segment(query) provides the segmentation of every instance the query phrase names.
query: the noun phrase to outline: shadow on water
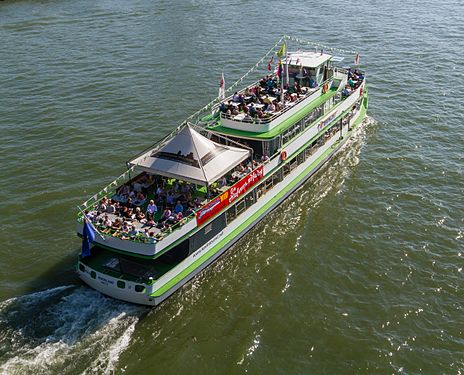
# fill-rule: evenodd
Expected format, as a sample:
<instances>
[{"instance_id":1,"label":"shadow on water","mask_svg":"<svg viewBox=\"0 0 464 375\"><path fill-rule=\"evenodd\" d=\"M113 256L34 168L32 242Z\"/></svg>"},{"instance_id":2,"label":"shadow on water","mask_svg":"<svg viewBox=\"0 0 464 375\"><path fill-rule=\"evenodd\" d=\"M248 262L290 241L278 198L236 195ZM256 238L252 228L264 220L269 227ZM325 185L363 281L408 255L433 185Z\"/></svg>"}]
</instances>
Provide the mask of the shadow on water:
<instances>
[{"instance_id":1,"label":"shadow on water","mask_svg":"<svg viewBox=\"0 0 464 375\"><path fill-rule=\"evenodd\" d=\"M120 354L127 348L137 323L150 309L146 307L125 303L105 296L84 285L78 278L74 270L77 251L72 255L67 256L44 272L39 279L44 281L35 281L28 286L29 293L0 302L0 374L22 374L26 373L43 374L57 373L64 374L82 373L87 374L95 373L102 374L113 372Z\"/></svg>"},{"instance_id":2,"label":"shadow on water","mask_svg":"<svg viewBox=\"0 0 464 375\"><path fill-rule=\"evenodd\" d=\"M46 289L57 287L63 285L68 285L72 284L76 285L83 285L75 272L75 268L78 254L80 253L80 249L77 249L70 254L64 255L56 260L58 261L46 269L37 277L25 283L25 295Z\"/></svg>"}]
</instances>

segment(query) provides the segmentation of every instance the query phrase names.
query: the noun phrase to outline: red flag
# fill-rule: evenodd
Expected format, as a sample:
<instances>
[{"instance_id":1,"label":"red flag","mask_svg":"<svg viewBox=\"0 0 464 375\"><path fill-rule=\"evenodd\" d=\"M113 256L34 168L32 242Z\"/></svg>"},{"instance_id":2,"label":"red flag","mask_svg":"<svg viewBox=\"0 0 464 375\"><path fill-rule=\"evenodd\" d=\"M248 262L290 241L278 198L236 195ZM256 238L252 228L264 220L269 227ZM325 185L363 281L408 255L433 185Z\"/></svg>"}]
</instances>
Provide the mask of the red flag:
<instances>
[{"instance_id":1,"label":"red flag","mask_svg":"<svg viewBox=\"0 0 464 375\"><path fill-rule=\"evenodd\" d=\"M272 69L273 56L272 56L268 63L268 71L271 71Z\"/></svg>"}]
</instances>

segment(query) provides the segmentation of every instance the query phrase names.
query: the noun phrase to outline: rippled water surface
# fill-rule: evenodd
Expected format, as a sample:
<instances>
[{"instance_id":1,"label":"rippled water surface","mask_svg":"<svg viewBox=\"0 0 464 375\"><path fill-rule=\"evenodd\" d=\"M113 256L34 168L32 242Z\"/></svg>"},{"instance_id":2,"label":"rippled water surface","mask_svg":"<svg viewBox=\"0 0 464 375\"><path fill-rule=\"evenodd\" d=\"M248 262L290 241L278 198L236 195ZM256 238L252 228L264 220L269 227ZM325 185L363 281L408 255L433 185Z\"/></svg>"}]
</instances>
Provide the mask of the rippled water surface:
<instances>
[{"instance_id":1,"label":"rippled water surface","mask_svg":"<svg viewBox=\"0 0 464 375\"><path fill-rule=\"evenodd\" d=\"M461 374L464 370L463 276L464 198L463 153L464 147L463 88L464 34L464 4L459 0L331 2L307 1L150 1L90 0L58 1L5 0L0 2L0 162L0 286L0 374L147 374L158 373L393 374ZM370 123L328 165L205 272L157 309L134 306L110 299L81 285L72 270L80 244L74 233L75 206L123 172L125 160L159 139L215 96L222 70L228 84L243 75L284 33L360 52L362 65L368 71Z\"/></svg>"}]
</instances>

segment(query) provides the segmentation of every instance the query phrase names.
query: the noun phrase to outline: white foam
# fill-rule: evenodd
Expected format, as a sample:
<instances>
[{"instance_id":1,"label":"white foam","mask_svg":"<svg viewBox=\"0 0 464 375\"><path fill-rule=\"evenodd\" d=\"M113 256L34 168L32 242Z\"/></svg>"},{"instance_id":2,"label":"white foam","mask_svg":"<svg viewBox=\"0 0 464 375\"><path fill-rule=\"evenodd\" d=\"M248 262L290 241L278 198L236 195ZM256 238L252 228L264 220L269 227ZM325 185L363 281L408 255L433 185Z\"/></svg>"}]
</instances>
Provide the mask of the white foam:
<instances>
[{"instance_id":1,"label":"white foam","mask_svg":"<svg viewBox=\"0 0 464 375\"><path fill-rule=\"evenodd\" d=\"M64 286L7 300L0 304L0 320L7 333L1 340L1 347L8 347L7 353L0 358L0 374L19 374L30 373L39 374L75 372L106 374L114 372L120 355L129 345L137 322L146 308L128 304L108 298L93 290L83 287Z\"/></svg>"}]
</instances>

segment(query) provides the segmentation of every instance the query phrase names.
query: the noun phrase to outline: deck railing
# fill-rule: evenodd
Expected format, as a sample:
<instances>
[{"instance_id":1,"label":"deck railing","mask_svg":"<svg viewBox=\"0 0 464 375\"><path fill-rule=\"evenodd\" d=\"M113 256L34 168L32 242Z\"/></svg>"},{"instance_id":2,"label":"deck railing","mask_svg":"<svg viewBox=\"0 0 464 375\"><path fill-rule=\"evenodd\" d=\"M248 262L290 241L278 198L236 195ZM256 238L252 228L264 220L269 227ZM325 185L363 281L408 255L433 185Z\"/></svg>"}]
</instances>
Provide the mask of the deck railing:
<instances>
[{"instance_id":1,"label":"deck railing","mask_svg":"<svg viewBox=\"0 0 464 375\"><path fill-rule=\"evenodd\" d=\"M85 210L93 208L104 196L113 195L116 193L116 189L124 183L130 181L133 176L131 178L131 172L134 172L135 166L132 166L121 175L97 193L80 205L78 207L81 216Z\"/></svg>"}]
</instances>

